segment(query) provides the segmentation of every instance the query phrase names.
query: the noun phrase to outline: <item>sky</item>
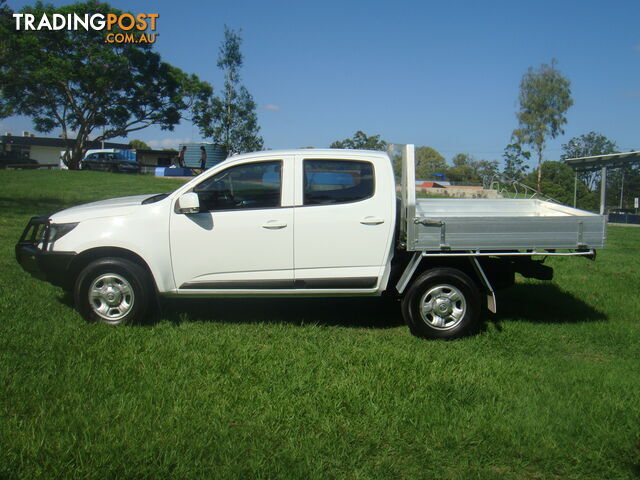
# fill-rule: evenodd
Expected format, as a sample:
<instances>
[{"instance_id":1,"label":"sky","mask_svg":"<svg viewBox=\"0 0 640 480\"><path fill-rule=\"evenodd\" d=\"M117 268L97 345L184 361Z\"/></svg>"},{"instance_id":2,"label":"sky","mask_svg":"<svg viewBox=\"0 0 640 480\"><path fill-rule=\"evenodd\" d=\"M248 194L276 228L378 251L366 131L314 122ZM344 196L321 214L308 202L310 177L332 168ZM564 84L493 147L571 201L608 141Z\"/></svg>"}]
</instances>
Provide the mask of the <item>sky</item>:
<instances>
[{"instance_id":1,"label":"sky","mask_svg":"<svg viewBox=\"0 0 640 480\"><path fill-rule=\"evenodd\" d=\"M243 60L242 81L254 98L266 148L328 147L331 142L352 136L358 129L390 142L432 146L448 159L457 153L467 153L478 159L499 160L517 124L516 114L520 80L527 69L558 59L558 69L570 80L574 104L568 112L565 134L547 142L545 159L558 160L562 145L573 137L595 130L615 141L622 151L640 150L640 0L615 1L567 0L509 1L334 1L223 1L197 2L113 0L111 6L134 13L158 13L156 49L164 60L211 83L220 92L224 77L215 65L225 26L241 31ZM180 142L204 140L195 126L185 120L171 132L152 127L131 134L155 148L176 147ZM29 118L13 117L0 120L0 132L34 130ZM31 2L8 0L8 5L16 11ZM54 1L54 6L71 3Z\"/></svg>"}]
</instances>

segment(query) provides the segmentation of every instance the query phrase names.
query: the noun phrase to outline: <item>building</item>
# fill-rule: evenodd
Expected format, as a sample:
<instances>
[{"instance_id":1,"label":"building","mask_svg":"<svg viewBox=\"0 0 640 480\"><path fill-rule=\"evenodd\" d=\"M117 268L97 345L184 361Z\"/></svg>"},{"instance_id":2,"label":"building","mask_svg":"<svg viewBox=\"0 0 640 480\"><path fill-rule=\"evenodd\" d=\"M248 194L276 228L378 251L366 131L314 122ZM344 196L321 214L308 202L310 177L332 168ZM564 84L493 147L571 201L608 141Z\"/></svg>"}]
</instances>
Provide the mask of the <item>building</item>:
<instances>
[{"instance_id":1,"label":"building","mask_svg":"<svg viewBox=\"0 0 640 480\"><path fill-rule=\"evenodd\" d=\"M22 136L7 134L0 136L0 154L18 159L30 159L40 164L46 165L59 164L61 152L65 150L65 140L61 138L43 137L37 137L29 132L24 131ZM136 160L148 167L163 166L170 166L177 156L177 151L159 150L136 150ZM124 143L88 141L85 146L86 149L113 149L131 150L130 146Z\"/></svg>"},{"instance_id":2,"label":"building","mask_svg":"<svg viewBox=\"0 0 640 480\"><path fill-rule=\"evenodd\" d=\"M449 182L442 182L426 181L418 180L420 181L416 181L416 188L446 188L448 183Z\"/></svg>"},{"instance_id":3,"label":"building","mask_svg":"<svg viewBox=\"0 0 640 480\"><path fill-rule=\"evenodd\" d=\"M176 163L178 152L173 150L158 150L150 149L148 150L136 150L136 160L147 167L154 168L157 166L166 167Z\"/></svg>"}]
</instances>

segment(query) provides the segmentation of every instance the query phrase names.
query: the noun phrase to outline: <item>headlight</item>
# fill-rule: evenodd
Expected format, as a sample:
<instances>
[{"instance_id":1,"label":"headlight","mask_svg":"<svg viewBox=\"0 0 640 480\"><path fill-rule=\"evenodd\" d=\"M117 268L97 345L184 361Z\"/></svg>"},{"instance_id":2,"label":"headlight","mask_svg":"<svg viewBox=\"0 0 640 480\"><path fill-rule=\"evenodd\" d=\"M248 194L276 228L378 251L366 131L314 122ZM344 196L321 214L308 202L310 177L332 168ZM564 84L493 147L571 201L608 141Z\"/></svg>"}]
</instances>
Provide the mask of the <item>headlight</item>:
<instances>
[{"instance_id":1,"label":"headlight","mask_svg":"<svg viewBox=\"0 0 640 480\"><path fill-rule=\"evenodd\" d=\"M51 224L49 228L49 239L48 239L51 243L56 241L74 229L78 224L78 222L75 223Z\"/></svg>"}]
</instances>

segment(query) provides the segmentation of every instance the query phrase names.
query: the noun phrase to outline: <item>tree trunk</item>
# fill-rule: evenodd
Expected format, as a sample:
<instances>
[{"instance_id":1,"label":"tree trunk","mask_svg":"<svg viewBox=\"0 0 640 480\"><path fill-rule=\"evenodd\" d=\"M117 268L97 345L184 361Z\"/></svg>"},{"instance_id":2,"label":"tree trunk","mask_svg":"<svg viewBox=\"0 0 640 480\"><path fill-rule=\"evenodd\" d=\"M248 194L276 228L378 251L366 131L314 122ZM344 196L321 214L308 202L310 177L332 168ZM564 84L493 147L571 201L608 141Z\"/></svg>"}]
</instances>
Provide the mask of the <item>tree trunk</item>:
<instances>
[{"instance_id":1,"label":"tree trunk","mask_svg":"<svg viewBox=\"0 0 640 480\"><path fill-rule=\"evenodd\" d=\"M84 155L84 147L90 133L92 129L87 127L86 123L82 123L78 131L72 152L72 157L70 161L69 170L80 170L80 165Z\"/></svg>"},{"instance_id":2,"label":"tree trunk","mask_svg":"<svg viewBox=\"0 0 640 480\"><path fill-rule=\"evenodd\" d=\"M62 158L63 164L68 168L70 168L71 160L71 150L68 143L68 139L65 131L64 136L65 151Z\"/></svg>"},{"instance_id":3,"label":"tree trunk","mask_svg":"<svg viewBox=\"0 0 640 480\"><path fill-rule=\"evenodd\" d=\"M80 170L80 163L83 157L84 151L84 138L76 138L76 141L72 151L72 155L69 166L69 170Z\"/></svg>"},{"instance_id":4,"label":"tree trunk","mask_svg":"<svg viewBox=\"0 0 640 480\"><path fill-rule=\"evenodd\" d=\"M539 147L537 150L538 156L538 161L537 182L537 194L541 196L541 179L543 158L542 153L542 148Z\"/></svg>"}]
</instances>

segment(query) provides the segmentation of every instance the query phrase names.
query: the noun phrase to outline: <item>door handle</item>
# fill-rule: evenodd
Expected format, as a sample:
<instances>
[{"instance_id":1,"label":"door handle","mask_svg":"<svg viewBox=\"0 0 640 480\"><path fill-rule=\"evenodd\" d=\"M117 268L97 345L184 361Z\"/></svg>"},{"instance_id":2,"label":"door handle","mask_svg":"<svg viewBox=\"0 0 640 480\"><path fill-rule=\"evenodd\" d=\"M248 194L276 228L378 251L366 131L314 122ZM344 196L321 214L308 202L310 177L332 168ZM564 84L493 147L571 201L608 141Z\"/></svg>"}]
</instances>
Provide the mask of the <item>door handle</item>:
<instances>
[{"instance_id":1,"label":"door handle","mask_svg":"<svg viewBox=\"0 0 640 480\"><path fill-rule=\"evenodd\" d=\"M368 225L378 225L383 224L385 220L382 218L370 216L367 216L360 221L361 224Z\"/></svg>"},{"instance_id":2,"label":"door handle","mask_svg":"<svg viewBox=\"0 0 640 480\"><path fill-rule=\"evenodd\" d=\"M271 220L266 223L262 225L262 228L273 230L281 229L287 227L287 223L282 222L275 220Z\"/></svg>"}]
</instances>

